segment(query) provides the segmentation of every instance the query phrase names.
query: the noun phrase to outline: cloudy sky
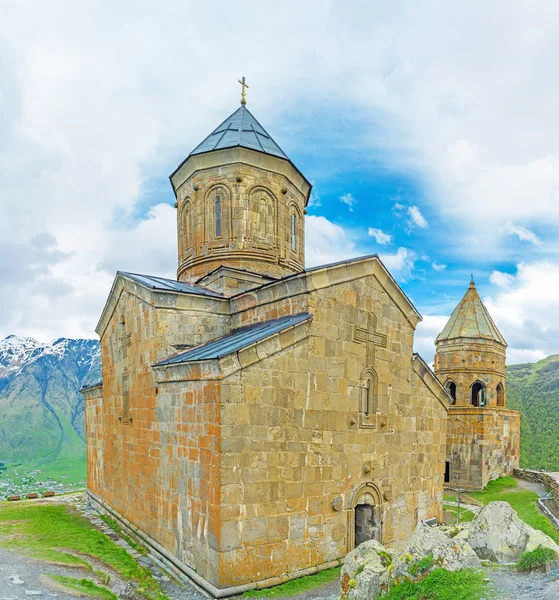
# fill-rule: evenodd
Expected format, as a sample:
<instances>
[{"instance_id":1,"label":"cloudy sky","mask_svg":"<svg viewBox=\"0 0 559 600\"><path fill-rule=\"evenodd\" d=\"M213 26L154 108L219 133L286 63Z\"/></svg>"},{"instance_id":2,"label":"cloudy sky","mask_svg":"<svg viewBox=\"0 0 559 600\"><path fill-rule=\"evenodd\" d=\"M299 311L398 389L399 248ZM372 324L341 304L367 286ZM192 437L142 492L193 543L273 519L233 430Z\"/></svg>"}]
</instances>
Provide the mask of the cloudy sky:
<instances>
[{"instance_id":1,"label":"cloudy sky","mask_svg":"<svg viewBox=\"0 0 559 600\"><path fill-rule=\"evenodd\" d=\"M62 336L95 337L94 328L117 269L173 277L176 267L175 209L168 175L199 142L239 105L238 77L247 76L249 108L315 186L307 223L308 266L377 251L425 318L416 335L416 348L431 361L432 341L467 288L471 272L483 298L509 344L509 362L533 361L559 351L559 86L556 62L559 51L559 5L556 1L384 2L343 0L199 2L163 0L159 2L0 0L0 338L9 334L29 335L43 341Z\"/></svg>"}]
</instances>

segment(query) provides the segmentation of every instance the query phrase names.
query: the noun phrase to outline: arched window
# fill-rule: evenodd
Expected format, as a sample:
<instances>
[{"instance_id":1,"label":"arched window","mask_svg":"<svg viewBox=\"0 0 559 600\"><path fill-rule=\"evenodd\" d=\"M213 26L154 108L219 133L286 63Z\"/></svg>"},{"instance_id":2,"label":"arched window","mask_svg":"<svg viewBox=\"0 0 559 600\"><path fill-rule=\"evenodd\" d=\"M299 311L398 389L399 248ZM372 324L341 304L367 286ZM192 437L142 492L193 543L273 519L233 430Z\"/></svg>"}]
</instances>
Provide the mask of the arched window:
<instances>
[{"instance_id":1,"label":"arched window","mask_svg":"<svg viewBox=\"0 0 559 600\"><path fill-rule=\"evenodd\" d=\"M292 212L291 219L291 249L294 253L295 252L297 248L296 238L297 218L296 214Z\"/></svg>"},{"instance_id":2,"label":"arched window","mask_svg":"<svg viewBox=\"0 0 559 600\"><path fill-rule=\"evenodd\" d=\"M505 405L504 389L502 383L498 383L496 390L497 396L497 406L500 407L504 407Z\"/></svg>"},{"instance_id":3,"label":"arched window","mask_svg":"<svg viewBox=\"0 0 559 600\"><path fill-rule=\"evenodd\" d=\"M365 428L375 428L377 424L378 398L378 378L374 369L368 368L362 373L361 379L360 422L360 427Z\"/></svg>"},{"instance_id":4,"label":"arched window","mask_svg":"<svg viewBox=\"0 0 559 600\"><path fill-rule=\"evenodd\" d=\"M452 404L456 404L456 395L457 387L455 382L451 380L447 380L445 387L451 397L453 401Z\"/></svg>"},{"instance_id":5,"label":"arched window","mask_svg":"<svg viewBox=\"0 0 559 600\"><path fill-rule=\"evenodd\" d=\"M181 242L185 252L189 249L191 242L191 206L188 200L183 204L181 223Z\"/></svg>"},{"instance_id":6,"label":"arched window","mask_svg":"<svg viewBox=\"0 0 559 600\"><path fill-rule=\"evenodd\" d=\"M471 387L471 402L473 406L477 407L481 407L485 406L486 402L486 389L484 384L480 381L476 381Z\"/></svg>"},{"instance_id":7,"label":"arched window","mask_svg":"<svg viewBox=\"0 0 559 600\"><path fill-rule=\"evenodd\" d=\"M216 237L221 237L222 233L222 219L221 200L221 196L217 195L215 202L215 233Z\"/></svg>"}]
</instances>

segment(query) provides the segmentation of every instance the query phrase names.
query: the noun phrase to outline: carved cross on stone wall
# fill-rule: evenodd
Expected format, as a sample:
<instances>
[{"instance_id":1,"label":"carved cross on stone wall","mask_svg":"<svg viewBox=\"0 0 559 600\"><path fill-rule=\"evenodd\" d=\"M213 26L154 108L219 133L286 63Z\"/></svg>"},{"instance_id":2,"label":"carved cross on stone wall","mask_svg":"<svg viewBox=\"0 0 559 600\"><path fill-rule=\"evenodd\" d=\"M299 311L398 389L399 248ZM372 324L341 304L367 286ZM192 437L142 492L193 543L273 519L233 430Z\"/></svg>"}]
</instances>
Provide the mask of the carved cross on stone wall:
<instances>
[{"instance_id":1,"label":"carved cross on stone wall","mask_svg":"<svg viewBox=\"0 0 559 600\"><path fill-rule=\"evenodd\" d=\"M369 314L368 317L367 328L363 328L358 326L354 326L354 341L364 343L367 345L366 354L366 366L373 366L375 361L375 353L376 347L385 348L387 347L387 336L384 334L378 333L376 329L377 325L377 320L375 314Z\"/></svg>"}]
</instances>

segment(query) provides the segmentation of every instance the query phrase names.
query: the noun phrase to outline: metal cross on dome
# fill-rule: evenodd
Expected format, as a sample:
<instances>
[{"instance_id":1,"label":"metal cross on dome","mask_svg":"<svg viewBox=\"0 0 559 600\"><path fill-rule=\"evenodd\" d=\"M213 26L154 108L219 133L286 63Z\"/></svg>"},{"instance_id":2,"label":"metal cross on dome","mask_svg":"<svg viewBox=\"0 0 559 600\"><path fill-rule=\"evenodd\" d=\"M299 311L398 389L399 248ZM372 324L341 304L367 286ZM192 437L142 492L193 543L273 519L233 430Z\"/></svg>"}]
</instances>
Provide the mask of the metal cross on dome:
<instances>
[{"instance_id":1,"label":"metal cross on dome","mask_svg":"<svg viewBox=\"0 0 559 600\"><path fill-rule=\"evenodd\" d=\"M375 353L376 347L386 348L387 344L387 335L376 332L377 320L375 314L369 314L368 317L367 328L363 328L358 326L354 326L354 341L367 343L366 365L370 366L374 365L375 359Z\"/></svg>"},{"instance_id":2,"label":"metal cross on dome","mask_svg":"<svg viewBox=\"0 0 559 600\"><path fill-rule=\"evenodd\" d=\"M242 105L246 105L246 93L245 88L247 89L249 88L248 84L246 84L245 78L243 75L242 80L240 78L238 81L242 86L241 103Z\"/></svg>"}]
</instances>

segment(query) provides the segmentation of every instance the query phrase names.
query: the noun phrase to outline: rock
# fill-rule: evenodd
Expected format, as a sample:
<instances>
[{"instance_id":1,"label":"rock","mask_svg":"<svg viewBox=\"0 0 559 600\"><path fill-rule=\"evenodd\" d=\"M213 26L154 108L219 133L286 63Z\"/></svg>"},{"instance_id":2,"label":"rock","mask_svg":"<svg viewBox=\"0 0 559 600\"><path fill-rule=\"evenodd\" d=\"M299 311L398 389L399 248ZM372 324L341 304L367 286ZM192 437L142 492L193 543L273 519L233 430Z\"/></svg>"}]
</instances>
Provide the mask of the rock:
<instances>
[{"instance_id":1,"label":"rock","mask_svg":"<svg viewBox=\"0 0 559 600\"><path fill-rule=\"evenodd\" d=\"M417 562L431 555L434 563L426 569L442 567L450 571L472 568L481 568L481 562L468 543L463 539L451 538L438 528L419 523L414 531L406 552L396 559L392 567L390 575L392 580L409 577L413 578L420 573L413 573L414 565L417 569Z\"/></svg>"},{"instance_id":2,"label":"rock","mask_svg":"<svg viewBox=\"0 0 559 600\"><path fill-rule=\"evenodd\" d=\"M468 541L476 553L480 558L502 563L515 563L523 553L534 550L539 546L552 549L559 554L559 546L548 536L542 532L533 528L520 520L512 507L507 502L492 502L485 506L473 520L469 531Z\"/></svg>"},{"instance_id":3,"label":"rock","mask_svg":"<svg viewBox=\"0 0 559 600\"><path fill-rule=\"evenodd\" d=\"M8 580L12 582L11 583L16 585L20 585L24 584L24 581L16 574L13 575L8 577Z\"/></svg>"},{"instance_id":4,"label":"rock","mask_svg":"<svg viewBox=\"0 0 559 600\"><path fill-rule=\"evenodd\" d=\"M528 539L527 525L519 519L512 507L507 502L497 501L486 505L473 520L469 530L468 541L479 558L501 563L511 563L516 562L525 549Z\"/></svg>"},{"instance_id":5,"label":"rock","mask_svg":"<svg viewBox=\"0 0 559 600\"><path fill-rule=\"evenodd\" d=\"M27 590L26 588L25 593L25 594L29 596L42 595L42 593L41 591L33 590Z\"/></svg>"},{"instance_id":6,"label":"rock","mask_svg":"<svg viewBox=\"0 0 559 600\"><path fill-rule=\"evenodd\" d=\"M341 576L342 598L350 600L372 600L378 597L381 591L381 578L386 572L389 564L393 562L398 555L396 551L386 548L376 540L370 540L363 543L347 555L342 568Z\"/></svg>"},{"instance_id":7,"label":"rock","mask_svg":"<svg viewBox=\"0 0 559 600\"><path fill-rule=\"evenodd\" d=\"M527 525L528 531L528 540L524 551L527 552L531 551L539 547L551 549L556 552L559 558L559 546L548 536L542 532L531 527Z\"/></svg>"}]
</instances>

